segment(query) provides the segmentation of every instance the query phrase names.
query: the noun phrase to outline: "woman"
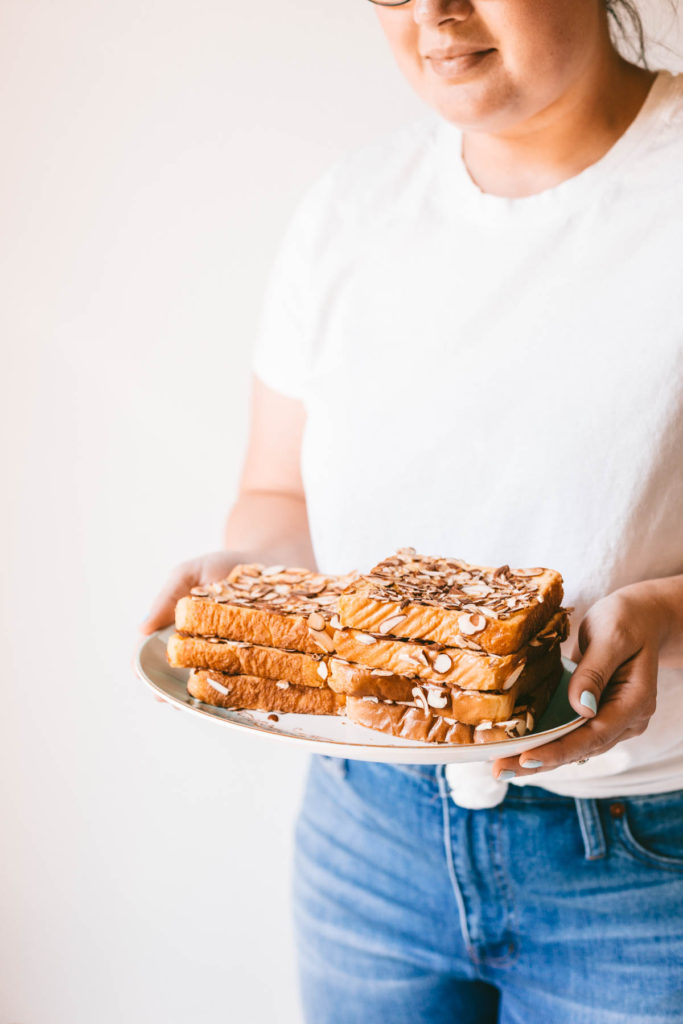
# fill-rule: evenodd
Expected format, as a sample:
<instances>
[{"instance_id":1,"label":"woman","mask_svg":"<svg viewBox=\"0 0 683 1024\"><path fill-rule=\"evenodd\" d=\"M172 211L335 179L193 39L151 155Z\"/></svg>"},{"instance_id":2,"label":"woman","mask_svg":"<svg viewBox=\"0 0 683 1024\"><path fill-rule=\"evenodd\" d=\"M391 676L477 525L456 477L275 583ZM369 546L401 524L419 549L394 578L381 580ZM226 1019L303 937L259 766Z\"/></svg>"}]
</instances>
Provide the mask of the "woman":
<instances>
[{"instance_id":1,"label":"woman","mask_svg":"<svg viewBox=\"0 0 683 1024\"><path fill-rule=\"evenodd\" d=\"M580 661L569 696L586 725L559 741L495 763L491 783L477 772L314 759L297 831L295 901L304 1005L314 1024L440 1021L577 1024L683 1020L683 738L683 434L682 361L683 81L624 61L610 41L609 19L617 4L592 0L409 0L376 9L399 67L432 111L428 118L343 160L312 187L292 222L274 270L256 354L251 433L240 493L226 528L227 550L181 565L159 597L144 628L149 631L170 622L174 600L195 584L213 581L240 559L307 565L331 572L368 567L399 545L487 564L546 564L562 570L575 624L566 653Z\"/></svg>"}]
</instances>

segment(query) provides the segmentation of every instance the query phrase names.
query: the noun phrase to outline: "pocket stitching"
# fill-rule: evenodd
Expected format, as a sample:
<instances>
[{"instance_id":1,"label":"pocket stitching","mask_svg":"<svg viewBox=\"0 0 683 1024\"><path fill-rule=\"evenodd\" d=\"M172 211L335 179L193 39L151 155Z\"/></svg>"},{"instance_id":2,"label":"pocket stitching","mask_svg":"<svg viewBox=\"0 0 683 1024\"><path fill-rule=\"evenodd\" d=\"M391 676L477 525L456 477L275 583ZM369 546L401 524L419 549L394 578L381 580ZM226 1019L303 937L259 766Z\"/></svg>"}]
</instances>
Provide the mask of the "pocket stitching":
<instances>
[{"instance_id":1,"label":"pocket stitching","mask_svg":"<svg viewBox=\"0 0 683 1024\"><path fill-rule=\"evenodd\" d=\"M635 839L626 814L619 821L617 834L621 845L630 856L642 863L668 870L678 872L683 872L683 857L679 858L661 854L649 850Z\"/></svg>"}]
</instances>

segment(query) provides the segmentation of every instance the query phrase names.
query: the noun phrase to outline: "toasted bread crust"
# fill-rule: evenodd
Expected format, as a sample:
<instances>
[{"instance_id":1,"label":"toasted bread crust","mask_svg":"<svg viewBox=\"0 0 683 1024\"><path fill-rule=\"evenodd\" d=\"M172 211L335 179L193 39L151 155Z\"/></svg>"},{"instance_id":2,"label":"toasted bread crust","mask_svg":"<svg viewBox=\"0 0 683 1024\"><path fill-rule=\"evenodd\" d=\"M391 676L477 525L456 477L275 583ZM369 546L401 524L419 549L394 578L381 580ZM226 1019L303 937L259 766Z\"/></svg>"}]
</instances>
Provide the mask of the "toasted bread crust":
<instances>
[{"instance_id":1,"label":"toasted bread crust","mask_svg":"<svg viewBox=\"0 0 683 1024\"><path fill-rule=\"evenodd\" d=\"M518 735L524 735L532 730L545 712L563 675L563 667L560 663L532 692L521 698L514 710L510 721L493 723L490 728L486 728L480 723L473 728L474 743L486 743L495 742L511 738Z\"/></svg>"},{"instance_id":2,"label":"toasted bread crust","mask_svg":"<svg viewBox=\"0 0 683 1024\"><path fill-rule=\"evenodd\" d=\"M494 690L505 690L508 681L523 663L530 664L544 656L549 649L567 638L567 612L560 609L536 636L531 638L532 642L513 654L503 655L488 654L416 640L404 640L365 633L352 629L335 630L334 641L337 655L346 661L388 671L396 676L415 677L444 685L454 685L463 689Z\"/></svg>"},{"instance_id":3,"label":"toasted bread crust","mask_svg":"<svg viewBox=\"0 0 683 1024\"><path fill-rule=\"evenodd\" d=\"M193 670L190 674L187 686L189 694L204 703L224 708L272 711L284 713L319 714L338 714L344 709L345 697L327 689L288 684L279 688L276 681L245 675L229 675L213 671Z\"/></svg>"},{"instance_id":4,"label":"toasted bread crust","mask_svg":"<svg viewBox=\"0 0 683 1024\"><path fill-rule=\"evenodd\" d=\"M306 618L300 615L280 613L263 608L249 608L216 603L205 599L185 597L179 600L176 606L175 626L178 631L202 636L216 636L228 639L245 641L254 644L312 654L333 650L332 628L328 626L315 638Z\"/></svg>"},{"instance_id":5,"label":"toasted bread crust","mask_svg":"<svg viewBox=\"0 0 683 1024\"><path fill-rule=\"evenodd\" d=\"M167 650L168 662L175 667L212 669L234 675L259 676L266 679L285 680L296 685L322 688L326 686L326 667L320 665L327 660L323 655L307 654L218 638L210 640L203 637L182 635L175 632L169 640Z\"/></svg>"},{"instance_id":6,"label":"toasted bread crust","mask_svg":"<svg viewBox=\"0 0 683 1024\"><path fill-rule=\"evenodd\" d=\"M552 569L511 570L506 566L495 568L469 565L456 559L439 559L418 555L411 549L403 549L345 588L339 599L339 614L342 626L407 639L423 639L453 647L463 647L498 654L509 654L517 651L548 622L560 606L563 594L562 577Z\"/></svg>"}]
</instances>

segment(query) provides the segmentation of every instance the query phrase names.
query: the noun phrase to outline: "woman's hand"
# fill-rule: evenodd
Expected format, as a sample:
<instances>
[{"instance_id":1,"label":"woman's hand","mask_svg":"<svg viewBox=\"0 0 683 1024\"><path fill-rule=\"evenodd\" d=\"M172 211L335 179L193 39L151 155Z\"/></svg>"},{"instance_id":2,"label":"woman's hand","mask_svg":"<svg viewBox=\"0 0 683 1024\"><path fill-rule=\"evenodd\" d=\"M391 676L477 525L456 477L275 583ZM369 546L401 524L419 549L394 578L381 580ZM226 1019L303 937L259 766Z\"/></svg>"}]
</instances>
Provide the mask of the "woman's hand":
<instances>
[{"instance_id":1,"label":"woman's hand","mask_svg":"<svg viewBox=\"0 0 683 1024\"><path fill-rule=\"evenodd\" d=\"M578 640L582 658L569 684L568 695L572 708L589 721L569 735L515 757L498 759L493 766L493 775L504 780L543 772L605 752L619 742L643 733L656 707L657 672L660 650L669 624L666 605L655 588L646 582L625 587L600 600L592 606L581 623Z\"/></svg>"},{"instance_id":2,"label":"woman's hand","mask_svg":"<svg viewBox=\"0 0 683 1024\"><path fill-rule=\"evenodd\" d=\"M225 578L237 563L247 560L237 552L221 550L200 556L180 564L171 573L153 603L148 617L139 627L140 631L146 635L170 625L173 621L176 602L189 593L192 587L207 584Z\"/></svg>"}]
</instances>

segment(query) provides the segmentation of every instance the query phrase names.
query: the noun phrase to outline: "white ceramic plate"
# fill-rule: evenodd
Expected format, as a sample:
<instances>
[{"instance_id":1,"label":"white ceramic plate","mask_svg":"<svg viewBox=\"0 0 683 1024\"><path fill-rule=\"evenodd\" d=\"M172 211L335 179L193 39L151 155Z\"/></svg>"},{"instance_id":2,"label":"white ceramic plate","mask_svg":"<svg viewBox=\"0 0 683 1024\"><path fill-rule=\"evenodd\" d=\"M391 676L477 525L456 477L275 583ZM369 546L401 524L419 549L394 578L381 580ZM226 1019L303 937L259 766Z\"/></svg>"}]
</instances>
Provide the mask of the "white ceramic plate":
<instances>
[{"instance_id":1,"label":"white ceramic plate","mask_svg":"<svg viewBox=\"0 0 683 1024\"><path fill-rule=\"evenodd\" d=\"M506 756L513 756L565 735L587 720L577 715L567 700L567 684L576 665L564 658L565 673L549 707L533 732L519 738L481 745L431 744L391 737L383 733L357 725L340 716L319 716L278 713L278 722L268 721L267 712L226 710L202 703L187 693L186 686L189 670L169 667L166 657L166 643L173 629L169 628L155 633L141 641L136 660L136 670L141 679L166 700L180 708L230 728L249 731L256 735L304 746L311 752L359 760L403 764L437 764L483 762Z\"/></svg>"}]
</instances>

